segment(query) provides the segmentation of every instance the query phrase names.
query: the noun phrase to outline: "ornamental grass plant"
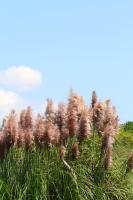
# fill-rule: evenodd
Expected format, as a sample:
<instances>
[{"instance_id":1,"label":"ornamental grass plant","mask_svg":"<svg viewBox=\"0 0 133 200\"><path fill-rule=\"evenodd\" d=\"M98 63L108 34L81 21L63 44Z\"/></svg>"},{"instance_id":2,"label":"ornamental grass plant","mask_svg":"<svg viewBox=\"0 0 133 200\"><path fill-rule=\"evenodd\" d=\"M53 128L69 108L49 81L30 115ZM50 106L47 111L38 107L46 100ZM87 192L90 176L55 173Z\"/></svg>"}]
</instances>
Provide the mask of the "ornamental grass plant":
<instances>
[{"instance_id":1,"label":"ornamental grass plant","mask_svg":"<svg viewBox=\"0 0 133 200\"><path fill-rule=\"evenodd\" d=\"M71 90L67 104L60 102L56 110L52 100L48 98L46 109L44 115L39 114L35 117L30 107L21 111L20 116L13 110L3 121L0 136L0 199L3 200L35 200L103 200L133 200L133 176L132 172L133 166L133 157L130 149L124 146L119 135L119 119L117 115L116 110L109 99L103 102L99 101L95 91L93 91L91 105L87 105L84 99Z\"/></svg>"}]
</instances>

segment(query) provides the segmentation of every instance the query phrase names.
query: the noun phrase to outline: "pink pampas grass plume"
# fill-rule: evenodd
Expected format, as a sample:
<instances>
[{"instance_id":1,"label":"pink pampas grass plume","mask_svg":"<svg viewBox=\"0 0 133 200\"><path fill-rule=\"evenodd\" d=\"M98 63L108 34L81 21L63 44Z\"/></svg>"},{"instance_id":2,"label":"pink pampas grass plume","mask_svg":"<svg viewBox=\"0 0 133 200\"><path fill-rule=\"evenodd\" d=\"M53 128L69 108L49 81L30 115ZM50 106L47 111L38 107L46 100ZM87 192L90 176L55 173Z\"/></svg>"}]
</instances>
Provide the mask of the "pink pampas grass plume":
<instances>
[{"instance_id":1,"label":"pink pampas grass plume","mask_svg":"<svg viewBox=\"0 0 133 200\"><path fill-rule=\"evenodd\" d=\"M3 132L0 132L0 160L3 160L5 156L6 150L5 136L4 136Z\"/></svg>"},{"instance_id":2,"label":"pink pampas grass plume","mask_svg":"<svg viewBox=\"0 0 133 200\"><path fill-rule=\"evenodd\" d=\"M66 147L67 146L67 142L69 137L69 129L67 128L63 128L62 132L61 133L61 140L62 144Z\"/></svg>"},{"instance_id":3,"label":"pink pampas grass plume","mask_svg":"<svg viewBox=\"0 0 133 200\"><path fill-rule=\"evenodd\" d=\"M61 160L64 160L66 153L66 147L65 146L61 146L60 149L60 156Z\"/></svg>"},{"instance_id":4,"label":"pink pampas grass plume","mask_svg":"<svg viewBox=\"0 0 133 200\"><path fill-rule=\"evenodd\" d=\"M56 115L56 122L58 126L60 131L62 132L62 129L66 126L67 120L67 116L66 107L64 103L62 101L60 104L59 102L58 109Z\"/></svg>"},{"instance_id":5,"label":"pink pampas grass plume","mask_svg":"<svg viewBox=\"0 0 133 200\"><path fill-rule=\"evenodd\" d=\"M26 149L26 150L31 149L31 147L33 143L34 137L33 138L34 122L34 118L33 113L31 107L29 107L26 109L21 111L20 115L19 126L19 135L17 143L18 147L22 145L25 145Z\"/></svg>"},{"instance_id":6,"label":"pink pampas grass plume","mask_svg":"<svg viewBox=\"0 0 133 200\"><path fill-rule=\"evenodd\" d=\"M94 108L93 109L93 124L99 135L103 136L105 134L109 134L109 133L114 137L115 137L118 131L119 126L119 122L118 117L116 113L115 108L111 106L111 101L109 100L106 101L102 103L99 103L95 104Z\"/></svg>"},{"instance_id":7,"label":"pink pampas grass plume","mask_svg":"<svg viewBox=\"0 0 133 200\"><path fill-rule=\"evenodd\" d=\"M93 109L94 107L97 102L97 96L95 91L93 91L92 96L92 102L91 105Z\"/></svg>"},{"instance_id":8,"label":"pink pampas grass plume","mask_svg":"<svg viewBox=\"0 0 133 200\"><path fill-rule=\"evenodd\" d=\"M45 116L48 120L48 117L50 121L51 119L52 123L55 123L55 111L53 101L51 99L47 99L47 104L46 109Z\"/></svg>"},{"instance_id":9,"label":"pink pampas grass plume","mask_svg":"<svg viewBox=\"0 0 133 200\"><path fill-rule=\"evenodd\" d=\"M69 135L72 137L77 135L78 131L78 127L79 123L78 125L79 117L79 99L78 95L74 94L76 93L71 92L70 95L69 99L67 112L68 120Z\"/></svg>"},{"instance_id":10,"label":"pink pampas grass plume","mask_svg":"<svg viewBox=\"0 0 133 200\"><path fill-rule=\"evenodd\" d=\"M79 124L79 131L78 138L80 142L81 142L88 137L91 133L91 120L89 110L87 107L81 112L81 116Z\"/></svg>"},{"instance_id":11,"label":"pink pampas grass plume","mask_svg":"<svg viewBox=\"0 0 133 200\"><path fill-rule=\"evenodd\" d=\"M33 113L31 107L28 107L25 114L25 129L31 129L31 131L34 127L34 118Z\"/></svg>"},{"instance_id":12,"label":"pink pampas grass plume","mask_svg":"<svg viewBox=\"0 0 133 200\"><path fill-rule=\"evenodd\" d=\"M60 133L59 129L56 124L55 113L53 104L52 100L49 100L48 98L47 103L46 111L45 116L46 114L44 124L45 130L46 142L46 146L58 145L57 144L59 143L60 139Z\"/></svg>"},{"instance_id":13,"label":"pink pampas grass plume","mask_svg":"<svg viewBox=\"0 0 133 200\"><path fill-rule=\"evenodd\" d=\"M24 133L23 129L21 129L19 128L18 136L17 143L17 147L19 148L24 145Z\"/></svg>"},{"instance_id":14,"label":"pink pampas grass plume","mask_svg":"<svg viewBox=\"0 0 133 200\"><path fill-rule=\"evenodd\" d=\"M73 159L77 159L79 155L79 144L80 143L76 142L72 145L72 157Z\"/></svg>"},{"instance_id":15,"label":"pink pampas grass plume","mask_svg":"<svg viewBox=\"0 0 133 200\"><path fill-rule=\"evenodd\" d=\"M23 109L20 113L19 126L19 128L24 129L25 129L26 125L25 118L26 113L26 109Z\"/></svg>"},{"instance_id":16,"label":"pink pampas grass plume","mask_svg":"<svg viewBox=\"0 0 133 200\"><path fill-rule=\"evenodd\" d=\"M60 137L60 133L58 128L54 127L50 127L47 132L48 139L48 143L52 145L56 145L59 144Z\"/></svg>"},{"instance_id":17,"label":"pink pampas grass plume","mask_svg":"<svg viewBox=\"0 0 133 200\"><path fill-rule=\"evenodd\" d=\"M3 129L3 133L5 138L6 147L7 151L9 150L11 146L16 145L18 137L18 126L17 119L17 115L15 111L16 110L12 110L11 112L5 121Z\"/></svg>"},{"instance_id":18,"label":"pink pampas grass plume","mask_svg":"<svg viewBox=\"0 0 133 200\"><path fill-rule=\"evenodd\" d=\"M133 154L132 152L129 156L127 164L127 172L132 170L133 168Z\"/></svg>"},{"instance_id":19,"label":"pink pampas grass plume","mask_svg":"<svg viewBox=\"0 0 133 200\"><path fill-rule=\"evenodd\" d=\"M26 149L27 150L31 149L33 142L34 138L33 134L34 124L34 118L33 113L31 107L28 107L25 114L25 122L24 137L24 141Z\"/></svg>"},{"instance_id":20,"label":"pink pampas grass plume","mask_svg":"<svg viewBox=\"0 0 133 200\"><path fill-rule=\"evenodd\" d=\"M37 117L36 125L34 133L34 139L37 146L42 147L43 147L45 142L46 142L46 138L45 131L44 122L42 117L39 113Z\"/></svg>"},{"instance_id":21,"label":"pink pampas grass plume","mask_svg":"<svg viewBox=\"0 0 133 200\"><path fill-rule=\"evenodd\" d=\"M24 143L27 151L31 149L32 148L33 140L33 133L31 129L27 129L24 133Z\"/></svg>"}]
</instances>

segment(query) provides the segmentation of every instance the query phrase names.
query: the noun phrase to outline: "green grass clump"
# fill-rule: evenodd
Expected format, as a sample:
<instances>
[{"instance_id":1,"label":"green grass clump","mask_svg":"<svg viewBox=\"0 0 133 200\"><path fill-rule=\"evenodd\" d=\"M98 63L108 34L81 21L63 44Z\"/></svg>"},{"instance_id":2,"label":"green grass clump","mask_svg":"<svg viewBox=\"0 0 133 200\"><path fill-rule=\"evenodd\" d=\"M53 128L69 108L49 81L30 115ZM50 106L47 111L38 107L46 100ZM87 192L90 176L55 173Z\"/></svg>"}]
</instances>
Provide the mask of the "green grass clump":
<instances>
[{"instance_id":1,"label":"green grass clump","mask_svg":"<svg viewBox=\"0 0 133 200\"><path fill-rule=\"evenodd\" d=\"M3 200L63 200L133 200L133 175L132 171L128 173L126 172L128 155L132 151L133 143L132 134L121 131L119 135L114 146L113 163L112 167L109 171L105 171L103 166L103 162L100 149L101 147L99 141L100 140L98 136L95 139L95 148L92 148L94 144L91 137L84 141L80 146L80 154L79 159L73 160L71 154L71 149L72 139L70 139L67 149L67 153L65 158L67 162L71 167L72 170L70 170L65 166L60 158L59 153L59 147L54 147L41 150L35 146L31 150L27 151L23 147L19 148L13 147L0 164L0 199Z\"/></svg>"}]
</instances>

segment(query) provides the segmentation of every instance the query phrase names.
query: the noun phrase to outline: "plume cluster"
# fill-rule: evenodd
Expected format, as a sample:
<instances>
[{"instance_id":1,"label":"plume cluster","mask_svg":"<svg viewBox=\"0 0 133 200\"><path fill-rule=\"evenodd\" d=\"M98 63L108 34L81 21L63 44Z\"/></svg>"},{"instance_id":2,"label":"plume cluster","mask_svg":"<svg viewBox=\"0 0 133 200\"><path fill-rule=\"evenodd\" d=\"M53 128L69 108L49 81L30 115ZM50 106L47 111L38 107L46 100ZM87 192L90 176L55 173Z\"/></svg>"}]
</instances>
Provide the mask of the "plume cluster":
<instances>
[{"instance_id":1,"label":"plume cluster","mask_svg":"<svg viewBox=\"0 0 133 200\"><path fill-rule=\"evenodd\" d=\"M92 129L102 138L101 150L104 160L104 167L108 170L112 162L112 151L113 145L115 141L115 137L118 131L118 117L115 109L111 104L110 100L103 102L99 102L95 91L93 92L92 97L92 101L90 106L86 105L85 100L81 97L71 90L67 105L63 102L59 103L58 108L55 110L53 102L50 98L47 102L46 110L43 116L39 113L35 119L32 110L30 107L21 111L19 117L14 110L5 118L0 135L0 158L3 159L13 145L17 148L24 146L27 151L31 149L33 145L39 148L51 148L54 146L60 146L60 155L61 159L64 159L67 152L67 146L69 139L73 138L74 142L71 147L72 149L72 158L77 159L79 155L80 144L86 139L92 135Z\"/></svg>"},{"instance_id":2,"label":"plume cluster","mask_svg":"<svg viewBox=\"0 0 133 200\"><path fill-rule=\"evenodd\" d=\"M111 100L107 100L104 102L99 102L97 101L97 97L95 92L93 92L92 99L92 118L93 126L95 130L102 138L102 146L101 148L104 160L104 166L107 171L110 167L112 163L112 154L113 144L115 143L115 139L118 132L119 126L119 119L116 113L116 111L115 107L111 105Z\"/></svg>"}]
</instances>

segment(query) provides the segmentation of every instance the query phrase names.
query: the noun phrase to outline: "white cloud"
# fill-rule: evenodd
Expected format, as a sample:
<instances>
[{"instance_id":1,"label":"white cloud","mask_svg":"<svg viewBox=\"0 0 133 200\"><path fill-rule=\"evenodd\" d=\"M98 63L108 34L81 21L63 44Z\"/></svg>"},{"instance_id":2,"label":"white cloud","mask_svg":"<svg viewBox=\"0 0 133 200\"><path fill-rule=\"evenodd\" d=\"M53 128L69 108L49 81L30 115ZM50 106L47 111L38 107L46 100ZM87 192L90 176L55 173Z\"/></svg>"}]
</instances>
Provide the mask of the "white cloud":
<instances>
[{"instance_id":1,"label":"white cloud","mask_svg":"<svg viewBox=\"0 0 133 200\"><path fill-rule=\"evenodd\" d=\"M2 119L9 114L12 109L14 109L18 111L19 109L23 107L24 101L22 98L15 93L11 91L2 89L0 87L0 124L1 126Z\"/></svg>"},{"instance_id":2,"label":"white cloud","mask_svg":"<svg viewBox=\"0 0 133 200\"><path fill-rule=\"evenodd\" d=\"M7 91L2 89L0 89L0 109L4 110L5 109L11 108L15 106L19 103L20 99L17 94L11 91Z\"/></svg>"},{"instance_id":3,"label":"white cloud","mask_svg":"<svg viewBox=\"0 0 133 200\"><path fill-rule=\"evenodd\" d=\"M21 66L15 67L17 66L12 66L5 70L1 70L0 73L0 83L4 85L10 86L14 86L16 88L24 90L31 89L37 86L41 85L42 81L42 75L40 71L36 70L26 66Z\"/></svg>"}]
</instances>

